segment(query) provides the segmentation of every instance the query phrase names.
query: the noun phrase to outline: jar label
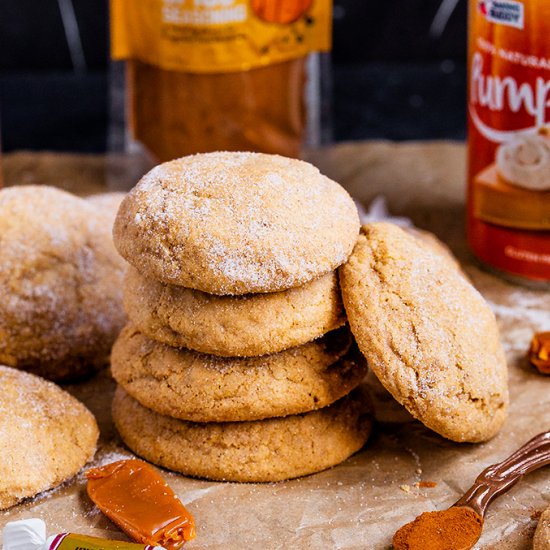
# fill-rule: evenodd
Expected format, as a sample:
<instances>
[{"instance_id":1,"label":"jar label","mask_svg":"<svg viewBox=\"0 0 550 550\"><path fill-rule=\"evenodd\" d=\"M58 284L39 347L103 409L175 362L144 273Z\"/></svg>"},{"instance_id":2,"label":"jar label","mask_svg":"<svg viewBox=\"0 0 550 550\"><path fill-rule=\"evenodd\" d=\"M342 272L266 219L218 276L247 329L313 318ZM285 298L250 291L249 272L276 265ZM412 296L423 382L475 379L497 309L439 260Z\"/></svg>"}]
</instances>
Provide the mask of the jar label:
<instances>
[{"instance_id":1,"label":"jar label","mask_svg":"<svg viewBox=\"0 0 550 550\"><path fill-rule=\"evenodd\" d=\"M550 280L550 43L547 38L550 18L550 3L545 0L504 1L498 0L470 0L469 75L468 89L469 143L468 229L470 244L474 252L481 260L503 271L535 280Z\"/></svg>"},{"instance_id":2,"label":"jar label","mask_svg":"<svg viewBox=\"0 0 550 550\"><path fill-rule=\"evenodd\" d=\"M133 59L168 70L196 73L217 73L247 70L304 56L313 51L329 51L331 44L331 0L111 0L111 47L113 59Z\"/></svg>"}]
</instances>

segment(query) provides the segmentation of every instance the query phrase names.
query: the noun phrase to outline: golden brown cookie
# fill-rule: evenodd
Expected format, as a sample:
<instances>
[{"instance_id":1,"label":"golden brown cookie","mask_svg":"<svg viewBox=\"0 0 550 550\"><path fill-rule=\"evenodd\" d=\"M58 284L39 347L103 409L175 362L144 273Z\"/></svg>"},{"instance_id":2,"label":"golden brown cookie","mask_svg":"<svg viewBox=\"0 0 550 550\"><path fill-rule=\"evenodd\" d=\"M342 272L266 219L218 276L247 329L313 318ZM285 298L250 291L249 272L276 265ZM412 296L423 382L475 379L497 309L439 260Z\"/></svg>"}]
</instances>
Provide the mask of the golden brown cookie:
<instances>
[{"instance_id":1,"label":"golden brown cookie","mask_svg":"<svg viewBox=\"0 0 550 550\"><path fill-rule=\"evenodd\" d=\"M533 550L550 550L550 506L542 514L540 518L534 535L533 544Z\"/></svg>"},{"instance_id":2,"label":"golden brown cookie","mask_svg":"<svg viewBox=\"0 0 550 550\"><path fill-rule=\"evenodd\" d=\"M75 475L94 454L99 432L94 417L83 404L54 384L34 375L0 365L0 473L0 509L5 509L28 497L56 486Z\"/></svg>"},{"instance_id":3,"label":"golden brown cookie","mask_svg":"<svg viewBox=\"0 0 550 550\"><path fill-rule=\"evenodd\" d=\"M444 243L435 235L431 232L414 227L404 228L405 231L420 240L423 244L429 248L444 261L449 262L451 266L460 271L463 276L467 277L462 268L458 260L448 246Z\"/></svg>"},{"instance_id":4,"label":"golden brown cookie","mask_svg":"<svg viewBox=\"0 0 550 550\"><path fill-rule=\"evenodd\" d=\"M222 295L280 291L301 285L333 270L347 259L357 238L359 223L356 207L347 192L339 185L321 174L314 166L299 160L258 153L234 153L225 152L193 155L162 164L147 173L122 202L114 227L115 243L120 253L145 276L168 283Z\"/></svg>"},{"instance_id":5,"label":"golden brown cookie","mask_svg":"<svg viewBox=\"0 0 550 550\"><path fill-rule=\"evenodd\" d=\"M305 414L248 422L212 423L193 423L160 415L142 406L119 387L116 392L113 404L113 416L116 427L127 446L137 454L156 464L191 476L219 480L249 482L263 482L278 481L306 475L324 470L341 462L360 449L368 439L371 430L372 420L368 398L362 392L357 390L329 407Z\"/></svg>"},{"instance_id":6,"label":"golden brown cookie","mask_svg":"<svg viewBox=\"0 0 550 550\"><path fill-rule=\"evenodd\" d=\"M14 367L28 370L52 379L65 380L84 375L106 364L112 343L125 322L125 316L122 305L122 287L124 262L114 248L109 227L95 209L84 200L57 189L45 186L22 186L0 190L0 316L0 362Z\"/></svg>"},{"instance_id":7,"label":"golden brown cookie","mask_svg":"<svg viewBox=\"0 0 550 550\"><path fill-rule=\"evenodd\" d=\"M224 358L203 354L183 348L173 348L149 339L132 326L128 326L122 332L113 348L111 360L113 376L126 391L145 406L161 414L195 422L216 422L254 420L311 411L328 405L347 394L361 382L367 371L366 363L359 353L350 353L351 337L347 328L339 329L315 341L275 354L249 358Z\"/></svg>"},{"instance_id":8,"label":"golden brown cookie","mask_svg":"<svg viewBox=\"0 0 550 550\"><path fill-rule=\"evenodd\" d=\"M125 278L124 305L130 319L146 336L176 347L184 347L219 356L256 356L277 352L303 344L345 324L345 319L336 273L332 272L299 287L281 292L238 296L218 296L178 286L162 283L144 277L130 267Z\"/></svg>"},{"instance_id":9,"label":"golden brown cookie","mask_svg":"<svg viewBox=\"0 0 550 550\"><path fill-rule=\"evenodd\" d=\"M508 396L506 363L494 315L481 296L450 262L442 260L441 255L392 224L376 223L364 227L350 259L339 271L344 303L352 332L371 369L398 402L405 406L413 416L441 435L459 442L474 442L487 440L496 434L506 418Z\"/></svg>"}]
</instances>

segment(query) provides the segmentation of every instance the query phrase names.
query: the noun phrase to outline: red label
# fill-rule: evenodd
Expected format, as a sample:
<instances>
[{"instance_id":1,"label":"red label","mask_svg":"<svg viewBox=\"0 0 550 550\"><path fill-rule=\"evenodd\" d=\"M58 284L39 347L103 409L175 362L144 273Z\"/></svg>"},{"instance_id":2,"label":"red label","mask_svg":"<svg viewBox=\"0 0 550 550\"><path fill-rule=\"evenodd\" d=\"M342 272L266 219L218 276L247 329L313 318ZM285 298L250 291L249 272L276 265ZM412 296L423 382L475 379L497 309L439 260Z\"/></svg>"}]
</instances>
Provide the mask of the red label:
<instances>
[{"instance_id":1,"label":"red label","mask_svg":"<svg viewBox=\"0 0 550 550\"><path fill-rule=\"evenodd\" d=\"M501 270L528 278L550 281L550 39L550 2L546 0L471 0L469 16L469 67L468 100L469 130L468 239L473 252L483 261Z\"/></svg>"}]
</instances>

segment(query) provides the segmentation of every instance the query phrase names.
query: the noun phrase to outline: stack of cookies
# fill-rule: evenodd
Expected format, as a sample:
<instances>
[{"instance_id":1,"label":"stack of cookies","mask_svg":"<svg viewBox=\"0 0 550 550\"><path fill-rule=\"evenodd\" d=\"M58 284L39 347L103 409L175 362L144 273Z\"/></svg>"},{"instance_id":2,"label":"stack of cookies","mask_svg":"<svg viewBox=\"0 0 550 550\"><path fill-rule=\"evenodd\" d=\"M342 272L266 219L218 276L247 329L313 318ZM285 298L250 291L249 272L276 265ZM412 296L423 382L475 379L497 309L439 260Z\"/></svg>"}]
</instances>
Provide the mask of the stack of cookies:
<instances>
[{"instance_id":1,"label":"stack of cookies","mask_svg":"<svg viewBox=\"0 0 550 550\"><path fill-rule=\"evenodd\" d=\"M336 269L348 259L359 235L359 222L355 205L345 190L303 161L255 153L213 153L186 157L160 165L144 176L122 203L114 227L115 245L130 265L125 282L125 305L130 321L112 350L112 372L119 385L113 404L113 418L124 441L134 452L157 464L192 476L239 481L275 481L313 473L337 464L362 447L370 434L371 418L368 401L357 388L366 372L365 362L354 350L341 302Z\"/></svg>"}]
</instances>

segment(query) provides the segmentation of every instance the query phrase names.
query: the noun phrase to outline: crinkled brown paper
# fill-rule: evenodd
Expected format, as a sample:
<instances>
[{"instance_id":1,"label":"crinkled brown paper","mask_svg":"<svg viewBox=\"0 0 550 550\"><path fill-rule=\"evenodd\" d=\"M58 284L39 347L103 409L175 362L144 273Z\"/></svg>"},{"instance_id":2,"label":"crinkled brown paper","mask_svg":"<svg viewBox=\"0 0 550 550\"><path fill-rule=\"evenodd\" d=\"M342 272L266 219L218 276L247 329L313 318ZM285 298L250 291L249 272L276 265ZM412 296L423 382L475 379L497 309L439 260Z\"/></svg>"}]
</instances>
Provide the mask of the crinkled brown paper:
<instances>
[{"instance_id":1,"label":"crinkled brown paper","mask_svg":"<svg viewBox=\"0 0 550 550\"><path fill-rule=\"evenodd\" d=\"M485 466L504 458L533 435L550 428L550 378L539 375L526 363L525 356L533 331L550 330L550 293L510 285L478 268L469 255L464 240L464 146L456 143L418 143L396 144L375 142L346 144L308 155L325 173L340 182L356 197L366 204L376 195L385 194L392 214L410 216L417 226L433 231L453 249L476 286L481 291L497 314L509 363L511 394L510 416L500 434L490 442L478 445L456 444L435 435L396 406L379 385L369 377L378 406L379 422L367 446L346 462L326 472L293 481L271 484L212 483L165 472L168 482L197 519L198 536L186 549L205 549L388 549L395 529L422 512L451 506ZM550 502L550 466L531 474L491 506L478 549L529 549L538 515ZM9 520L41 516L48 524L48 532L69 531L120 539L125 537L86 499L84 479L80 476L65 485L0 514L0 528ZM79 179L78 188L88 192L101 189L103 160L97 157L18 154L5 157L7 183L58 183L75 186L70 174ZM91 380L68 388L97 415L101 429L101 443L93 464L103 464L131 454L120 444L108 414L113 385L106 370ZM436 487L422 487L419 482L435 482Z\"/></svg>"}]
</instances>

